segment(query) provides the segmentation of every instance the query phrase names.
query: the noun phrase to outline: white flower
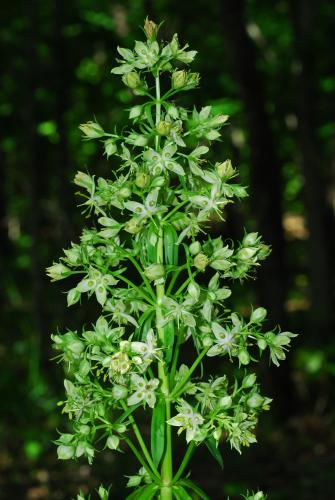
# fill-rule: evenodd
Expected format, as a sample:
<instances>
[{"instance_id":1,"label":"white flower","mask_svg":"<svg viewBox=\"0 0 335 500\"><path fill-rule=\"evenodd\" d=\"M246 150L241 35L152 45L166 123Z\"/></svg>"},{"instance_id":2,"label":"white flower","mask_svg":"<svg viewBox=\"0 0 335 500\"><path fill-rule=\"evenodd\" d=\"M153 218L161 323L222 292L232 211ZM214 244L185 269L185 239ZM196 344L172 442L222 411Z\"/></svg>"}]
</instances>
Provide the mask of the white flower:
<instances>
[{"instance_id":1,"label":"white flower","mask_svg":"<svg viewBox=\"0 0 335 500\"><path fill-rule=\"evenodd\" d=\"M159 384L159 380L155 378L147 382L144 378L136 374L132 374L130 378L131 378L131 382L135 389L135 391L127 400L128 407L142 402L147 403L150 408L152 408L155 406L156 398L155 390Z\"/></svg>"},{"instance_id":2,"label":"white flower","mask_svg":"<svg viewBox=\"0 0 335 500\"><path fill-rule=\"evenodd\" d=\"M212 330L216 339L215 344L211 347L207 353L207 356L212 357L217 355L226 353L226 352L230 353L232 347L236 345L234 342L234 338L237 332L237 327L235 327L230 331L224 328L217 323L213 322L211 326L212 326Z\"/></svg>"},{"instance_id":3,"label":"white flower","mask_svg":"<svg viewBox=\"0 0 335 500\"><path fill-rule=\"evenodd\" d=\"M129 201L124 203L125 208L135 213L139 219L143 219L151 217L159 211L163 211L167 208L163 206L157 206L157 201L159 190L159 188L156 188L149 193L146 198L143 204L133 201Z\"/></svg>"},{"instance_id":4,"label":"white flower","mask_svg":"<svg viewBox=\"0 0 335 500\"><path fill-rule=\"evenodd\" d=\"M177 146L169 144L171 145L166 145L160 153L150 148L143 153L143 159L147 161L152 174L154 175L158 175L166 169L184 177L185 173L181 165L172 159L173 156L177 150Z\"/></svg>"},{"instance_id":5,"label":"white flower","mask_svg":"<svg viewBox=\"0 0 335 500\"><path fill-rule=\"evenodd\" d=\"M199 429L199 426L205 421L201 414L194 411L192 407L186 401L182 400L181 405L177 407L180 412L174 417L173 417L167 421L170 425L180 427L178 434L179 434L184 430L186 430L186 439L187 443L194 439Z\"/></svg>"},{"instance_id":6,"label":"white flower","mask_svg":"<svg viewBox=\"0 0 335 500\"><path fill-rule=\"evenodd\" d=\"M99 271L93 268L90 268L88 275L82 280L78 284L76 288L80 293L94 291L98 302L103 306L107 299L107 288L108 286L117 284L118 280L115 279L112 275L108 274L103 274Z\"/></svg>"},{"instance_id":7,"label":"white flower","mask_svg":"<svg viewBox=\"0 0 335 500\"><path fill-rule=\"evenodd\" d=\"M193 315L189 310L189 306L193 305L193 299L187 299L180 304L172 299L164 296L163 303L167 311L165 315L165 324L169 319L173 319L177 321L178 327L181 320L185 326L194 327L196 326L196 321Z\"/></svg>"},{"instance_id":8,"label":"white flower","mask_svg":"<svg viewBox=\"0 0 335 500\"><path fill-rule=\"evenodd\" d=\"M146 342L141 342L137 341L131 342L131 350L135 353L140 355L144 361L151 362L154 358L159 359L159 353L160 349L157 347L157 343L156 338L154 334L153 329L150 329L147 334Z\"/></svg>"},{"instance_id":9,"label":"white flower","mask_svg":"<svg viewBox=\"0 0 335 500\"><path fill-rule=\"evenodd\" d=\"M190 202L201 209L198 214L200 218L212 210L216 211L219 215L223 208L229 201L225 199L220 198L221 194L218 186L214 185L211 190L210 194L207 196L198 195L190 197Z\"/></svg>"}]
</instances>

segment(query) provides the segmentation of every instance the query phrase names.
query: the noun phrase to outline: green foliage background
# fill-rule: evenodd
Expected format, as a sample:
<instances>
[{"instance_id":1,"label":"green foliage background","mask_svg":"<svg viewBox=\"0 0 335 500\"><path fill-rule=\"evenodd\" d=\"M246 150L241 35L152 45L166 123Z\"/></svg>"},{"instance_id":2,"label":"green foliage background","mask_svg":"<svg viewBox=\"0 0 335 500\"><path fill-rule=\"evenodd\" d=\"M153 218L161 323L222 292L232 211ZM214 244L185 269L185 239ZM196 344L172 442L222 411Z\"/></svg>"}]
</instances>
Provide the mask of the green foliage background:
<instances>
[{"instance_id":1,"label":"green foliage background","mask_svg":"<svg viewBox=\"0 0 335 500\"><path fill-rule=\"evenodd\" d=\"M103 160L94 142L83 142L77 125L95 118L107 128L117 122L120 129L134 98L118 79L111 76L117 45L131 46L139 34L144 17L148 14L156 21L165 20L161 33L169 40L175 31L199 53L194 69L203 75L200 89L184 96L183 104L212 105L217 112L231 115L231 125L213 151L219 157L231 157L240 170L241 183L251 185L250 199L234 206L224 227L213 221L212 234L241 237L241 228L259 231L274 250L255 282L241 287L236 307L242 314L252 302L270 308L270 323L280 323L284 329L301 333L287 362L279 369L268 369L266 363L259 369L265 392L275 399L271 413L262 418L258 445L240 457L227 450L223 474L199 454L195 459L193 475L215 498L232 497L256 485L272 492L269 498L332 498L334 422L334 245L335 61L331 46L335 20L335 8L330 1L295 0L270 2L263 0L218 0L186 2L133 0L116 2L79 0L42 2L37 0L23 4L14 0L3 10L1 27L2 77L0 112L2 121L0 186L1 274L0 380L1 400L0 498L71 498L79 488L92 489L102 481L114 483L115 498L122 498L122 464L127 458L101 458L90 471L84 463L57 464L55 448L49 441L56 438L54 429L64 423L56 405L63 393L61 368L49 361L53 355L49 334L59 325L73 326L91 319L90 308L66 311L59 287L49 285L43 269L59 255L59 249L78 237L83 220L75 207L75 187L71 182L77 169L108 177L113 161Z\"/></svg>"}]
</instances>

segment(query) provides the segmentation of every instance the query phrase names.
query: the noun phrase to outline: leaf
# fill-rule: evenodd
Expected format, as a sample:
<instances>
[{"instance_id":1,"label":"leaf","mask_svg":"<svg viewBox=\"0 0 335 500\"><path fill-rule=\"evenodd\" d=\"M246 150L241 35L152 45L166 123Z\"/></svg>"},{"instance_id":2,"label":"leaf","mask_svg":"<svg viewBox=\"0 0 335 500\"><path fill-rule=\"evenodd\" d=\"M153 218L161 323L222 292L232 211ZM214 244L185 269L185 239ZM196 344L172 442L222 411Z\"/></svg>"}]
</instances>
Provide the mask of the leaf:
<instances>
[{"instance_id":1,"label":"leaf","mask_svg":"<svg viewBox=\"0 0 335 500\"><path fill-rule=\"evenodd\" d=\"M151 484L143 486L139 488L134 491L129 495L126 498L126 500L151 500L154 496L158 488L157 484L152 483Z\"/></svg>"},{"instance_id":2,"label":"leaf","mask_svg":"<svg viewBox=\"0 0 335 500\"><path fill-rule=\"evenodd\" d=\"M175 329L174 328L174 322L175 321L171 320L164 326L164 339L165 355L165 359L167 363L170 363L172 356L174 340Z\"/></svg>"},{"instance_id":3,"label":"leaf","mask_svg":"<svg viewBox=\"0 0 335 500\"><path fill-rule=\"evenodd\" d=\"M153 410L152 414L151 427L151 452L154 464L157 468L159 464L164 452L165 444L165 427L166 412L165 401L161 399L156 405Z\"/></svg>"},{"instance_id":4,"label":"leaf","mask_svg":"<svg viewBox=\"0 0 335 500\"><path fill-rule=\"evenodd\" d=\"M176 231L174 227L170 224L164 226L164 243L165 263L172 265L178 265L178 253L179 249L177 243L178 236Z\"/></svg>"},{"instance_id":5,"label":"leaf","mask_svg":"<svg viewBox=\"0 0 335 500\"><path fill-rule=\"evenodd\" d=\"M175 486L173 489L174 494L177 498L177 500L192 500L192 498L188 493L186 490L186 489L179 485L180 486Z\"/></svg>"},{"instance_id":6,"label":"leaf","mask_svg":"<svg viewBox=\"0 0 335 500\"><path fill-rule=\"evenodd\" d=\"M222 456L220 451L216 445L216 442L213 436L211 436L205 440L205 443L209 450L211 454L219 464L222 469L223 469L223 461Z\"/></svg>"},{"instance_id":7,"label":"leaf","mask_svg":"<svg viewBox=\"0 0 335 500\"><path fill-rule=\"evenodd\" d=\"M201 500L210 500L210 497L200 488L190 480L186 479L182 479L184 480L180 480L177 484L183 485L184 486L194 492L199 496Z\"/></svg>"},{"instance_id":8,"label":"leaf","mask_svg":"<svg viewBox=\"0 0 335 500\"><path fill-rule=\"evenodd\" d=\"M148 229L146 238L145 239L145 243L147 252L147 256L149 263L156 263L157 261L157 250L158 234L156 226L152 223L151 223Z\"/></svg>"}]
</instances>

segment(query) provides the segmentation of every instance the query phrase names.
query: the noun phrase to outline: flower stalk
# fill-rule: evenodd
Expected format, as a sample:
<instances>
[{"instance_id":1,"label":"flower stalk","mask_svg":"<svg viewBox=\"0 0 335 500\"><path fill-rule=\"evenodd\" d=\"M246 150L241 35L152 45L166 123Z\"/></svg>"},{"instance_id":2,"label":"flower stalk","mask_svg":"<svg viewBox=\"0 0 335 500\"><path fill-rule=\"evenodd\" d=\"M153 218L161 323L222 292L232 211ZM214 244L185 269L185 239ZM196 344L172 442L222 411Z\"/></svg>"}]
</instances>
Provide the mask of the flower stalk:
<instances>
[{"instance_id":1,"label":"flower stalk","mask_svg":"<svg viewBox=\"0 0 335 500\"><path fill-rule=\"evenodd\" d=\"M146 41L136 41L134 50L118 47L119 65L111 70L139 100L129 111L130 128L111 134L95 121L80 125L85 140L98 140L117 175L107 179L79 171L74 179L85 201L80 205L92 218L92 227L84 228L79 240L64 251L64 256L46 270L53 282L73 276L77 284L67 292L68 307L95 300L99 308L99 317L89 326L51 335L58 358L67 366L67 378L64 382L66 397L60 404L71 421L73 431L60 434L56 442L59 460L87 458L90 465L103 445L114 453L120 452L123 441L139 462L140 470L128 477L127 488L134 488L127 498L169 500L196 497L207 499L207 495L184 474L197 446L205 445L221 467L223 462L221 451L228 445L240 453L242 448L256 442L256 426L260 412L269 409L271 399L261 394L255 373L246 370L268 351L274 365L284 360L294 334L278 329L264 333L262 329L267 313L263 307L251 309L249 317L233 312L231 282L251 277L270 251L256 232L246 233L241 243L210 237L207 224L215 217L224 220L226 205L246 196L247 190L235 181L236 172L229 159L215 163L209 155L211 143L220 139L228 116L214 113L211 105L189 111L169 98L198 87L200 76L187 70L197 53L181 45L177 35L168 43L157 41L159 26L147 18L144 27ZM212 374L206 360L214 356L222 358L223 374ZM141 411L151 421L150 444L141 429ZM174 464L174 449L185 448L178 470ZM101 486L98 492L101 500L108 500L109 491ZM265 499L261 491L248 499ZM234 379L228 367L235 362ZM170 81L170 89L165 89L165 81ZM193 352L193 362L185 363Z\"/></svg>"}]
</instances>

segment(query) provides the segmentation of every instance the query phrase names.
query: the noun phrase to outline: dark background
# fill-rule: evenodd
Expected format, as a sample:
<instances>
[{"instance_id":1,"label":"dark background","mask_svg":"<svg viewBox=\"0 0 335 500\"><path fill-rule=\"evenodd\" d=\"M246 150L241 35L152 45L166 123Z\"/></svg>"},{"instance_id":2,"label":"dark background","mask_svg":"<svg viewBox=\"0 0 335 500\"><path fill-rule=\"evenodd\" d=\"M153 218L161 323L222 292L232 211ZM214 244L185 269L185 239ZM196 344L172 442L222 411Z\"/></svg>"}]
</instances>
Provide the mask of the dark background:
<instances>
[{"instance_id":1,"label":"dark background","mask_svg":"<svg viewBox=\"0 0 335 500\"><path fill-rule=\"evenodd\" d=\"M0 373L1 395L0 499L70 499L80 489L92 491L101 481L114 483L112 498L124 498L122 474L136 471L127 455L101 454L91 468L83 462L58 462L51 440L57 437L56 428L66 425L56 405L62 394L63 369L51 360L50 333L82 322L82 312L78 306L66 311L63 284L50 285L44 271L78 235L85 220L76 207L75 187L71 182L76 170L88 168L91 173L108 176L114 163L103 158L97 144L82 142L78 124L96 118L106 129L125 124L132 97L119 78L110 75L118 45L132 48L134 39L142 37L139 27L148 13L157 22L164 20L162 35L167 41L175 31L199 53L193 68L202 74L201 88L184 96L183 104L213 105L216 112L231 114L231 125L224 130L223 141L213 146L213 159L231 158L240 171L241 183L250 186L250 198L230 209L224 234L238 239L245 228L259 231L274 250L255 280L240 287L234 297L236 309L243 313L252 303L270 308L270 323L299 334L287 359L279 369L262 362L259 371L265 393L274 399L271 412L261 416L257 444L240 456L223 446L225 469L220 471L210 456L197 451L193 465L193 478L216 500L260 487L269 492L269 499L335 499L335 415L334 264L335 154L335 5L332 1L298 0L207 0L179 1L32 0L25 2L14 0L1 7L1 65L0 114L2 118L0 188L1 274ZM222 229L213 227L215 235Z\"/></svg>"}]
</instances>

